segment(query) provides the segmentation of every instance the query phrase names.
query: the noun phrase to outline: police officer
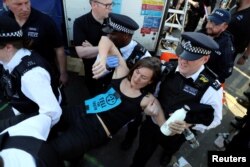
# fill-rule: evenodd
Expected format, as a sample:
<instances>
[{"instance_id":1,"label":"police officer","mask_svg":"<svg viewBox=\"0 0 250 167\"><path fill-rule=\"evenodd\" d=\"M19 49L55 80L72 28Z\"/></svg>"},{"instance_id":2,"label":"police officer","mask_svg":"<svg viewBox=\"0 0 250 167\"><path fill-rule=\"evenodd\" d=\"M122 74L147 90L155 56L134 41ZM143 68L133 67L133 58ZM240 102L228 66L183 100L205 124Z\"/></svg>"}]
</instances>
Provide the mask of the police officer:
<instances>
[{"instance_id":1,"label":"police officer","mask_svg":"<svg viewBox=\"0 0 250 167\"><path fill-rule=\"evenodd\" d=\"M248 153L248 155L246 154L249 158L250 154L250 132L249 134L250 126L250 115L248 114L242 118L244 119L244 120L241 126L238 130L239 130L239 133L234 136L231 142L230 141L228 145L226 145L226 151L233 153ZM250 107L248 107L247 110L248 113L250 112Z\"/></svg>"},{"instance_id":2,"label":"police officer","mask_svg":"<svg viewBox=\"0 0 250 167\"><path fill-rule=\"evenodd\" d=\"M59 103L61 100L60 92L57 86L57 81L55 77L54 79L53 71L46 61L38 55L38 54L24 48L23 43L23 34L21 29L17 23L12 19L6 16L0 16L0 64L2 64L3 68L0 81L1 81L1 85L4 90L6 96L12 109L11 111L6 111L7 115L11 115L8 113L12 113L12 117L1 117L4 115L3 111L1 112L0 131L4 130L7 127L19 121L18 118L23 119L30 114L43 114L48 115L51 119L51 126L55 125L59 120L61 113L61 109ZM36 122L42 127L43 123Z\"/></svg>"},{"instance_id":3,"label":"police officer","mask_svg":"<svg viewBox=\"0 0 250 167\"><path fill-rule=\"evenodd\" d=\"M216 9L212 14L208 16L208 20L206 26L206 28L199 31L200 32L205 33L205 34L210 36L218 43L219 47L219 49L214 52L210 53L210 58L206 64L206 66L218 75L218 80L222 83L224 83L226 78L227 78L232 74L234 63L234 52L235 52L233 44L233 36L227 31L226 30L231 19L231 15L227 10L223 9Z\"/></svg>"},{"instance_id":4,"label":"police officer","mask_svg":"<svg viewBox=\"0 0 250 167\"><path fill-rule=\"evenodd\" d=\"M237 56L237 54L241 54L241 57L238 59L237 64L242 65L245 63L250 55L250 30L249 32L250 26L250 0L238 0L235 6L235 7L232 8L231 11L232 18L230 22L227 30L233 34L234 40L235 51L234 58L238 57Z\"/></svg>"},{"instance_id":5,"label":"police officer","mask_svg":"<svg viewBox=\"0 0 250 167\"><path fill-rule=\"evenodd\" d=\"M228 27L228 31L232 33L234 37L234 42L235 50L234 59L236 58L239 53L241 55L237 61L237 64L241 65L245 64L248 59L250 55L250 30L249 32L250 26L250 0L237 0L237 2L235 6L230 10L232 15L232 17L231 22L230 22ZM245 106L249 105L249 103L248 99L241 98L236 99L240 104L244 104ZM243 119L237 119L239 124L242 125L247 120L244 116ZM248 92L247 90L245 96L247 94L247 98L249 97L249 93L247 93Z\"/></svg>"},{"instance_id":6,"label":"police officer","mask_svg":"<svg viewBox=\"0 0 250 167\"><path fill-rule=\"evenodd\" d=\"M110 13L109 16L107 24L103 29L104 32L108 34L108 36L120 51L129 68L133 67L134 64L139 60L146 57L150 57L151 55L148 50L139 43L136 41L132 39L135 31L138 30L139 26L133 19L125 15L120 14ZM130 148L133 143L133 142L137 135L138 129L140 125L142 120L142 116L138 114L138 117L137 117L127 125L128 129L124 139L121 144L121 149L126 150ZM110 82L112 74L111 76L110 74L110 79L108 79Z\"/></svg>"},{"instance_id":7,"label":"police officer","mask_svg":"<svg viewBox=\"0 0 250 167\"><path fill-rule=\"evenodd\" d=\"M49 115L44 114L40 114L29 118L15 125L8 128L0 134L0 162L0 166L9 167L22 167L26 166L31 167L63 167L64 165L62 161L59 158L56 152L46 142L52 121ZM41 123L44 126L40 126ZM1 164L2 160L2 166Z\"/></svg>"},{"instance_id":8,"label":"police officer","mask_svg":"<svg viewBox=\"0 0 250 167\"><path fill-rule=\"evenodd\" d=\"M191 109L187 114L184 121L176 121L168 125L172 133L171 136L164 136L161 131L165 132L164 128L157 127L153 122L151 118L147 118L142 124L140 131L139 146L133 159L132 167L141 166L139 167L144 167L159 144L165 149L165 155L169 157L167 163L169 163L173 154L180 148L185 139L182 133L185 128L189 127L193 130L197 130L203 132L209 129L214 128L221 123L222 115L222 88L216 78L204 65L209 59L211 51L218 49L218 44L211 38L201 33L195 32L187 32L182 34L182 40L181 45L184 50L180 55L178 59L178 65L167 65L162 75L164 76L162 79L158 96L159 101L167 119L171 114L185 105L196 106L195 109ZM153 111L155 106L152 106Z\"/></svg>"},{"instance_id":9,"label":"police officer","mask_svg":"<svg viewBox=\"0 0 250 167\"><path fill-rule=\"evenodd\" d=\"M31 0L4 0L9 11L4 14L12 18L16 20L16 21L22 29L24 38L28 44L30 49L34 50L40 54L54 69L55 73L54 75L58 78L58 83L65 85L68 79L67 70L67 62L66 57L64 53L63 41L60 32L57 27L54 21L50 17L43 13L31 7Z\"/></svg>"},{"instance_id":10,"label":"police officer","mask_svg":"<svg viewBox=\"0 0 250 167\"><path fill-rule=\"evenodd\" d=\"M120 51L124 59L126 60L127 64L130 68L140 59L145 57L149 57L151 56L147 49L145 48L136 41L132 39L134 32L139 29L139 25L131 18L125 15L111 13L110 12L109 17L107 24L102 30L106 33L107 33L109 37L115 45Z\"/></svg>"}]
</instances>

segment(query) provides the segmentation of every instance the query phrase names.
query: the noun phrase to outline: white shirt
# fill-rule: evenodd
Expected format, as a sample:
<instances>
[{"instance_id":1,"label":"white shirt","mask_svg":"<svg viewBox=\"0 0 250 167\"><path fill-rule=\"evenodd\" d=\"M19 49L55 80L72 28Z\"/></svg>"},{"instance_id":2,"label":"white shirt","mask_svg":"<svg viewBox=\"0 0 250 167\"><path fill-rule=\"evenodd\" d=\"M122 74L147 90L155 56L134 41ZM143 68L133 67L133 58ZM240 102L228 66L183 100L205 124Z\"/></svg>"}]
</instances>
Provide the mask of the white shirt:
<instances>
[{"instance_id":1,"label":"white shirt","mask_svg":"<svg viewBox=\"0 0 250 167\"><path fill-rule=\"evenodd\" d=\"M223 91L222 87L218 90L216 90L210 86L209 86L205 93L203 95L200 101L201 104L205 104L210 105L213 107L214 111L214 118L212 122L209 126L206 126L202 124L197 124L192 128L194 129L202 132L202 133L206 130L212 129L221 124L222 116L222 110L223 106L222 101L223 95ZM185 78L191 78L195 81L198 77L200 73L205 69L204 65L202 65L198 71L192 75ZM179 71L178 65L176 71ZM219 82L217 79L216 82Z\"/></svg>"},{"instance_id":2,"label":"white shirt","mask_svg":"<svg viewBox=\"0 0 250 167\"><path fill-rule=\"evenodd\" d=\"M132 53L135 47L138 43L136 41L132 40L131 41L127 46L120 48L120 50L125 61L126 60L127 60ZM147 57L151 57L151 55L147 50L146 52L141 58L141 59Z\"/></svg>"},{"instance_id":3,"label":"white shirt","mask_svg":"<svg viewBox=\"0 0 250 167\"><path fill-rule=\"evenodd\" d=\"M29 136L34 137L38 139L46 141L49 133L51 122L51 118L48 116L44 114L39 114L39 115L32 117L29 118L13 126L8 128L1 133L8 132L10 136ZM36 167L35 159L28 153L22 150L14 148L7 148L9 149L5 149L1 150L0 155L3 159L4 163L4 167ZM39 126L42 125L44 126Z\"/></svg>"},{"instance_id":4,"label":"white shirt","mask_svg":"<svg viewBox=\"0 0 250 167\"><path fill-rule=\"evenodd\" d=\"M51 79L49 73L44 69L40 67L34 67L23 75L21 78L21 90L26 97L27 97L36 103L39 107L39 113L48 115L51 119L51 126L55 125L58 122L62 112L61 108L54 94L50 82L51 84ZM4 69L9 71L10 74L16 66L20 63L22 58L27 55L31 55L30 51L26 49L21 49L16 52L16 53L8 63L3 63L3 65ZM13 108L15 115L19 115L20 113L17 109ZM59 101L61 100L60 98Z\"/></svg>"}]
</instances>

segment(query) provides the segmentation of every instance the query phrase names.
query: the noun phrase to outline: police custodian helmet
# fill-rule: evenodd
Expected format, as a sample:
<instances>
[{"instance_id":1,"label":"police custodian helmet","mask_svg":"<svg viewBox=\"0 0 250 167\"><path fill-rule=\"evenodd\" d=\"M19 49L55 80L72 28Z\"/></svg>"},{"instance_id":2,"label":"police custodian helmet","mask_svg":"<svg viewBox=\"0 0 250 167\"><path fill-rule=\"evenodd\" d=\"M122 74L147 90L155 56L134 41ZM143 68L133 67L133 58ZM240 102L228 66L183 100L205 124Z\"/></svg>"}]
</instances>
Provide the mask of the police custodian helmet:
<instances>
[{"instance_id":1,"label":"police custodian helmet","mask_svg":"<svg viewBox=\"0 0 250 167\"><path fill-rule=\"evenodd\" d=\"M181 58L189 61L193 61L198 59L204 56L212 54L211 53L211 52L219 49L219 45L210 37L202 33L196 32L183 32L182 35L181 45L183 49L183 52L179 55Z\"/></svg>"},{"instance_id":2,"label":"police custodian helmet","mask_svg":"<svg viewBox=\"0 0 250 167\"><path fill-rule=\"evenodd\" d=\"M20 40L22 39L23 35L22 31L20 27L16 22L16 21L11 18L7 16L0 16L0 41L1 43L13 41Z\"/></svg>"},{"instance_id":3,"label":"police custodian helmet","mask_svg":"<svg viewBox=\"0 0 250 167\"><path fill-rule=\"evenodd\" d=\"M109 16L107 25L101 30L106 33L111 33L115 31L116 32L120 32L128 34L133 34L139 27L139 26L134 20L129 17L125 15L113 13L110 13Z\"/></svg>"}]
</instances>

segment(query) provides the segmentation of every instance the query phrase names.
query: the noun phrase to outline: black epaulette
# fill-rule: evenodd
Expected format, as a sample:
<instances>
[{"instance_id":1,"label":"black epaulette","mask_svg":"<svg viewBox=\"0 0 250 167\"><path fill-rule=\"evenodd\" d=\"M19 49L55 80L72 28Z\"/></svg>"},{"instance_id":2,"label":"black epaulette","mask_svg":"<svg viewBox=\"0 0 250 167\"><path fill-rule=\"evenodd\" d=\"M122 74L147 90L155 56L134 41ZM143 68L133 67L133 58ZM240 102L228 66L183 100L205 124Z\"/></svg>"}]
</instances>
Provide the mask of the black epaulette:
<instances>
[{"instance_id":1,"label":"black epaulette","mask_svg":"<svg viewBox=\"0 0 250 167\"><path fill-rule=\"evenodd\" d=\"M218 82L217 77L217 75L209 69L207 68L205 68L199 75L195 82L194 82L197 87L202 89L206 89L209 85L210 86L216 90L219 90L221 86L222 85Z\"/></svg>"},{"instance_id":2,"label":"black epaulette","mask_svg":"<svg viewBox=\"0 0 250 167\"><path fill-rule=\"evenodd\" d=\"M57 89L58 85L58 79L54 76L56 76L55 72L51 67L46 61L43 57L34 52L32 52L32 53L29 57L28 55L23 57L21 63L14 68L11 74L12 78L13 76L13 82L14 80L18 81L15 83L20 86L21 82L20 80L15 80L18 78L20 79L25 73L33 68L38 67L38 66L46 70L49 74L51 78L51 85L56 96L57 98L58 93Z\"/></svg>"},{"instance_id":3,"label":"black epaulette","mask_svg":"<svg viewBox=\"0 0 250 167\"><path fill-rule=\"evenodd\" d=\"M137 44L134 48L131 54L126 61L127 65L129 68L129 69L133 67L136 62L137 62L146 54L147 50L146 48L141 45L142 44L137 43Z\"/></svg>"},{"instance_id":4,"label":"black epaulette","mask_svg":"<svg viewBox=\"0 0 250 167\"><path fill-rule=\"evenodd\" d=\"M211 84L211 88L212 86L215 90L219 90L221 88L221 84L216 80Z\"/></svg>"},{"instance_id":5,"label":"black epaulette","mask_svg":"<svg viewBox=\"0 0 250 167\"><path fill-rule=\"evenodd\" d=\"M31 56L24 56L22 59L21 63L17 66L14 69L12 73L15 76L19 75L22 76L28 71L35 67L39 66L38 65L37 61L33 58L32 60Z\"/></svg>"},{"instance_id":6,"label":"black epaulette","mask_svg":"<svg viewBox=\"0 0 250 167\"><path fill-rule=\"evenodd\" d=\"M165 63L160 66L162 66L161 69L162 69L161 82L163 82L165 80L166 76L170 74L171 72L175 71L175 70L178 65L178 61L171 61L169 62L165 62Z\"/></svg>"}]
</instances>

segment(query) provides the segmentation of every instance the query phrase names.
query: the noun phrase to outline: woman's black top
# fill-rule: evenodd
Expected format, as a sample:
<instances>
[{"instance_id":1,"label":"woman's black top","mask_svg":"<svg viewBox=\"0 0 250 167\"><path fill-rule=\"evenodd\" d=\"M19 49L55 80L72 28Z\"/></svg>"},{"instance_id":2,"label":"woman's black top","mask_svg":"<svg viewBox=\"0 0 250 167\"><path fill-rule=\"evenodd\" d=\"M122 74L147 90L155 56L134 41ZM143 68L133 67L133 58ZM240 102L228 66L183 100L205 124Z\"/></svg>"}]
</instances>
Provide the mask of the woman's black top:
<instances>
[{"instance_id":1,"label":"woman's black top","mask_svg":"<svg viewBox=\"0 0 250 167\"><path fill-rule=\"evenodd\" d=\"M147 93L143 93L139 96L134 98L129 97L125 95L121 92L120 87L121 81L125 78L120 78L122 79L114 79L111 81L111 85L120 96L121 100L121 104L120 104L116 107L106 112L98 113L98 115L102 120L108 129L112 136L114 134L121 128L125 125L132 120L143 111L140 105L141 101L146 94Z\"/></svg>"}]
</instances>

